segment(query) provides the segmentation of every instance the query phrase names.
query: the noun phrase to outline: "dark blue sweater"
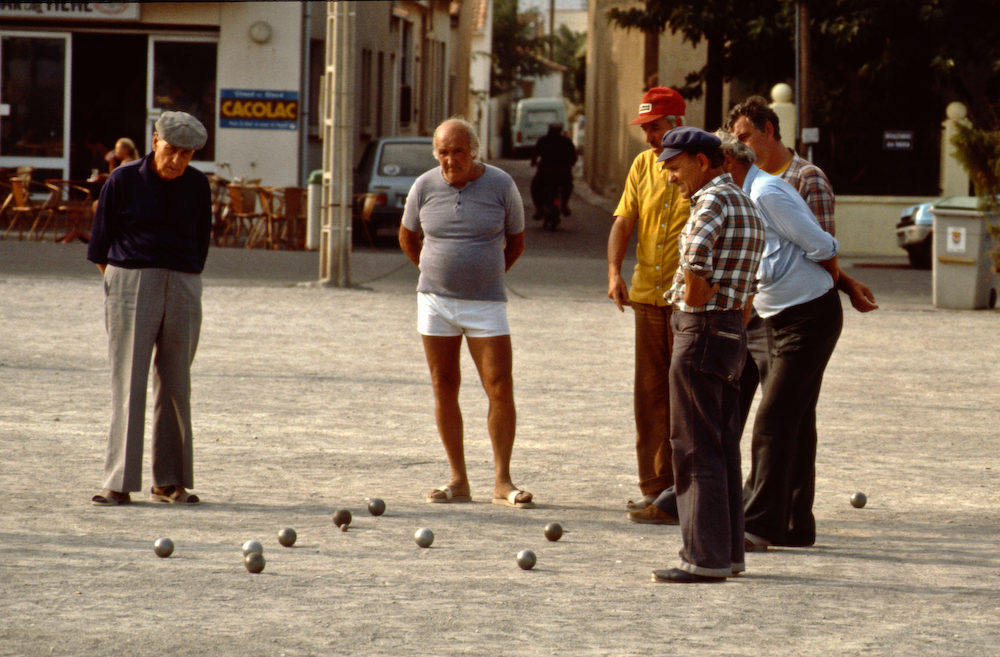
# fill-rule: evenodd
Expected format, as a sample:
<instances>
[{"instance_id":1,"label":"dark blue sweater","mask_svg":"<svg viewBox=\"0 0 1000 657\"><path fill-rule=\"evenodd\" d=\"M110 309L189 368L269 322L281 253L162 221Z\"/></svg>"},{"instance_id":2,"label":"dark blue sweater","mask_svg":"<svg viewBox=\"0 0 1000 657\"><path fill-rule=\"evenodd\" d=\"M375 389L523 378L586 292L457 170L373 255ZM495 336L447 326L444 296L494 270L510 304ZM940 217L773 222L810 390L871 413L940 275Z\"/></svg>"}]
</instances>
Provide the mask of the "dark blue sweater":
<instances>
[{"instance_id":1,"label":"dark blue sweater","mask_svg":"<svg viewBox=\"0 0 1000 657\"><path fill-rule=\"evenodd\" d=\"M210 244L212 220L210 183L204 173L188 165L181 177L166 182L152 169L149 154L135 162L120 166L112 172L101 192L87 253L87 259L97 264L110 264L127 269L160 268L189 273L202 273Z\"/></svg>"}]
</instances>

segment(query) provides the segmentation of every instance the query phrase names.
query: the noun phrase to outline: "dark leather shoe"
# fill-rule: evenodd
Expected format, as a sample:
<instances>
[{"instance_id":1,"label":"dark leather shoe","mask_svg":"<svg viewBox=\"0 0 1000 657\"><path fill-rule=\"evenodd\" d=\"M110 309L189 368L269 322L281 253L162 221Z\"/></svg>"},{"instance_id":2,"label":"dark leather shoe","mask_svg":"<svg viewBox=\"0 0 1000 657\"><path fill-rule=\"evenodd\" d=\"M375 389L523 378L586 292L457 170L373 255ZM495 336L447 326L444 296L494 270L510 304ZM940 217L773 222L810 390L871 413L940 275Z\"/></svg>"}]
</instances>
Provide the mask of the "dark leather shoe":
<instances>
[{"instance_id":1,"label":"dark leather shoe","mask_svg":"<svg viewBox=\"0 0 1000 657\"><path fill-rule=\"evenodd\" d=\"M631 522L642 524L669 525L678 525L680 521L676 518L652 504L643 509L637 509L629 512L628 517Z\"/></svg>"},{"instance_id":2,"label":"dark leather shoe","mask_svg":"<svg viewBox=\"0 0 1000 657\"><path fill-rule=\"evenodd\" d=\"M721 583L725 581L726 577L713 577L695 574L677 568L673 568L668 570L656 570L652 571L652 581L663 583L680 583L684 584L699 583Z\"/></svg>"}]
</instances>

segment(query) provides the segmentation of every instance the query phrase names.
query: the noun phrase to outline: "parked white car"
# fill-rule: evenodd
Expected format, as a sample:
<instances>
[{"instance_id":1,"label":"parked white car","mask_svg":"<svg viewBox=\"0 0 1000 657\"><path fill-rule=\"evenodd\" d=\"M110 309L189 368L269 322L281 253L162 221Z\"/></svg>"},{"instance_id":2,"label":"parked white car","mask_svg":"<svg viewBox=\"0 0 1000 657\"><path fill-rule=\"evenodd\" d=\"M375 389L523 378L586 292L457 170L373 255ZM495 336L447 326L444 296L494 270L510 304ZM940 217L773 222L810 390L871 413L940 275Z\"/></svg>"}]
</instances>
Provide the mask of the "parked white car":
<instances>
[{"instance_id":1,"label":"parked white car","mask_svg":"<svg viewBox=\"0 0 1000 657\"><path fill-rule=\"evenodd\" d=\"M938 199L937 201L924 203L910 206L904 209L896 226L897 245L906 250L912 267L918 269L931 269L931 264L933 241L932 229L933 223L932 206L947 199Z\"/></svg>"},{"instance_id":2,"label":"parked white car","mask_svg":"<svg viewBox=\"0 0 1000 657\"><path fill-rule=\"evenodd\" d=\"M433 153L433 141L431 137L392 137L378 139L368 143L354 174L354 194L376 194L376 202L369 221L364 226L356 219L353 233L355 242L364 242L365 230L373 238L382 229L398 230L407 196L416 178L427 171L440 166Z\"/></svg>"}]
</instances>

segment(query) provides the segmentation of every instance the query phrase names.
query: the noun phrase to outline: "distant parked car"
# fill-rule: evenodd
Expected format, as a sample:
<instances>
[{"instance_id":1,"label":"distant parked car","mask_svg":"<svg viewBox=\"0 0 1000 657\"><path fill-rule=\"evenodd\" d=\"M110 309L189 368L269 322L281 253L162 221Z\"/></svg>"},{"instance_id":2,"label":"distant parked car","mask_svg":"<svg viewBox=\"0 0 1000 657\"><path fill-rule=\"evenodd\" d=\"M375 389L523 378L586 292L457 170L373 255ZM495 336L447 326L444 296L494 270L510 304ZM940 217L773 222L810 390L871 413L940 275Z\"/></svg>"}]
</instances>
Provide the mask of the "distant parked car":
<instances>
[{"instance_id":1,"label":"distant parked car","mask_svg":"<svg viewBox=\"0 0 1000 657\"><path fill-rule=\"evenodd\" d=\"M939 199L935 201L909 206L902 211L896 227L897 242L898 246L906 250L912 267L919 269L931 269L933 236L932 231L933 219L932 206L946 199Z\"/></svg>"},{"instance_id":2,"label":"distant parked car","mask_svg":"<svg viewBox=\"0 0 1000 657\"><path fill-rule=\"evenodd\" d=\"M382 229L398 230L407 196L416 178L427 171L440 165L433 154L433 141L431 137L392 137L378 139L368 143L354 174L354 195L369 193L376 195L375 205L369 221L364 226L356 218L353 230L355 242L365 242L365 227L372 238Z\"/></svg>"}]
</instances>

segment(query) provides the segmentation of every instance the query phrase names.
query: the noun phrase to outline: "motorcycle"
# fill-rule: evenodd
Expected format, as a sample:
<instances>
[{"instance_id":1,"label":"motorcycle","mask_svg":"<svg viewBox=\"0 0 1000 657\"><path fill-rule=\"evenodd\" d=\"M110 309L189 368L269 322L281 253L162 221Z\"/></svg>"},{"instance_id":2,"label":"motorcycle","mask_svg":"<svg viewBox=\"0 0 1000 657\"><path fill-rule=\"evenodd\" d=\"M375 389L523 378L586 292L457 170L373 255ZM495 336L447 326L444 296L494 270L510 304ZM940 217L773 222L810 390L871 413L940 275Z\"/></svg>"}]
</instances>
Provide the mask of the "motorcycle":
<instances>
[{"instance_id":1,"label":"motorcycle","mask_svg":"<svg viewBox=\"0 0 1000 657\"><path fill-rule=\"evenodd\" d=\"M535 218L543 220L543 229L554 231L558 228L561 216L560 187L558 182L549 177L536 175L532 182L532 195L536 210Z\"/></svg>"}]
</instances>

